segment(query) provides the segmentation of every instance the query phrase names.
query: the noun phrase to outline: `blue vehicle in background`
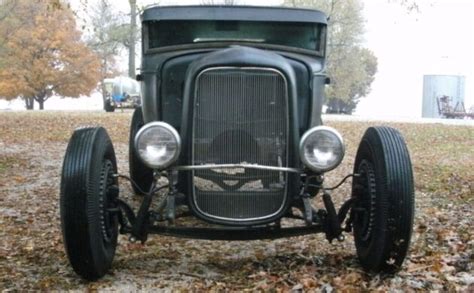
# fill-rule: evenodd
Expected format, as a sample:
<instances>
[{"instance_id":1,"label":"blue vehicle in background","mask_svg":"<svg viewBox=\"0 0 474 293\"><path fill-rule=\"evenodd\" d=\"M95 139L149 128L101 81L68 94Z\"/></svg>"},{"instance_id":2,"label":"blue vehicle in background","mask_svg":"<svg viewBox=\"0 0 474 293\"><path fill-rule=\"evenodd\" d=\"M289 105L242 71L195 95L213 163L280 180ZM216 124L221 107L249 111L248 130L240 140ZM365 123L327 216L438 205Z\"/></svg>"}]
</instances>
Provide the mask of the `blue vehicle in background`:
<instances>
[{"instance_id":1,"label":"blue vehicle in background","mask_svg":"<svg viewBox=\"0 0 474 293\"><path fill-rule=\"evenodd\" d=\"M136 80L126 77L119 77L104 79L103 84L105 89L104 102L104 110L107 112L114 112L116 108L135 108L140 106L141 104L140 88L139 84Z\"/></svg>"}]
</instances>

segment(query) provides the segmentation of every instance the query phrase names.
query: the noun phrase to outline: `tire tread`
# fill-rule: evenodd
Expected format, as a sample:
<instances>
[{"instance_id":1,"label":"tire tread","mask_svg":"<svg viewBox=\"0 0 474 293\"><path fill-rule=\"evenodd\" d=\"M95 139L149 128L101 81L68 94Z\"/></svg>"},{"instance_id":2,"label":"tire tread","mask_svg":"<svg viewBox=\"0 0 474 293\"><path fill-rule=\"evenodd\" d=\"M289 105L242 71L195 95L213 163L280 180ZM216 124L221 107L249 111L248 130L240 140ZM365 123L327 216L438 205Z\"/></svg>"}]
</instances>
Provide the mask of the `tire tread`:
<instances>
[{"instance_id":1,"label":"tire tread","mask_svg":"<svg viewBox=\"0 0 474 293\"><path fill-rule=\"evenodd\" d=\"M371 242L368 248L363 250L356 240L356 246L361 264L368 270L379 272L395 272L400 268L407 254L412 231L414 212L414 188L412 168L408 150L401 134L395 129L388 127L370 127L364 135L356 157L355 172L357 172L358 164L364 159L371 159L375 166L377 189L376 231L375 240Z\"/></svg>"},{"instance_id":2,"label":"tire tread","mask_svg":"<svg viewBox=\"0 0 474 293\"><path fill-rule=\"evenodd\" d=\"M108 250L113 250L106 255L107 250L98 248L98 241L102 240L97 233L98 229L98 206L97 191L102 161L106 157L111 160L116 173L116 163L115 154L109 137L104 128L84 128L76 130L73 134L69 142L63 164L60 195L60 203L61 225L66 253L75 272L88 280L94 280L103 276L109 269L115 252L116 240Z\"/></svg>"}]
</instances>

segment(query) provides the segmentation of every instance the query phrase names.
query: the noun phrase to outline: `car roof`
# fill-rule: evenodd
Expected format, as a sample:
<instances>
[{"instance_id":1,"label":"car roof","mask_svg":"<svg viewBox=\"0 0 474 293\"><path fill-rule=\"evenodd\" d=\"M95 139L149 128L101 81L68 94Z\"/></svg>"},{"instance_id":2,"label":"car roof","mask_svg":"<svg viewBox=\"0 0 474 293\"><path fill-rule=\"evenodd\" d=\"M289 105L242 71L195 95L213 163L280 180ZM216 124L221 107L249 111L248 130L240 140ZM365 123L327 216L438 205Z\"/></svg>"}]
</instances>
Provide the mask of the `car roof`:
<instances>
[{"instance_id":1,"label":"car roof","mask_svg":"<svg viewBox=\"0 0 474 293\"><path fill-rule=\"evenodd\" d=\"M141 15L142 21L179 20L219 20L242 21L267 21L292 22L327 23L327 17L323 12L316 10L282 7L256 6L214 6L210 5L192 6L155 6L148 6Z\"/></svg>"}]
</instances>

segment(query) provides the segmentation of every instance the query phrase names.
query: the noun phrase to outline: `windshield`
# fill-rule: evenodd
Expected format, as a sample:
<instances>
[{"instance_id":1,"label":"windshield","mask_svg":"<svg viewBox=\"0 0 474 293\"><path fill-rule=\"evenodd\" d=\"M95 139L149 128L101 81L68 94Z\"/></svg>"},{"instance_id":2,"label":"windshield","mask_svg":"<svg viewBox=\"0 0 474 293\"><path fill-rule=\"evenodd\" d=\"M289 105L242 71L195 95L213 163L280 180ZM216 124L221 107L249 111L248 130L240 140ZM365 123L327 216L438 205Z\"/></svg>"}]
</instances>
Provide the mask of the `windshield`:
<instances>
[{"instance_id":1,"label":"windshield","mask_svg":"<svg viewBox=\"0 0 474 293\"><path fill-rule=\"evenodd\" d=\"M148 33L148 47L149 49L180 45L201 43L208 42L233 42L260 43L293 47L315 51L321 53L323 25L315 23L299 22L278 22L248 21L219 21L197 20L164 20L162 21L152 21L147 23Z\"/></svg>"}]
</instances>

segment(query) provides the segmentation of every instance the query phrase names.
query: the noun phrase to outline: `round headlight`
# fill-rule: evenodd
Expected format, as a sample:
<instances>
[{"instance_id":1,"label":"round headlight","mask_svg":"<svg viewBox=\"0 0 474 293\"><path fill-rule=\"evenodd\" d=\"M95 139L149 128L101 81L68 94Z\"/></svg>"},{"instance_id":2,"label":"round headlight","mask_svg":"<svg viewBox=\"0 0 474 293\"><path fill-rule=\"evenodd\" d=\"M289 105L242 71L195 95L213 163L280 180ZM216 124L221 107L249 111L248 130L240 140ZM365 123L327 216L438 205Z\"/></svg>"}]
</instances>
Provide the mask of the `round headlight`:
<instances>
[{"instance_id":1,"label":"round headlight","mask_svg":"<svg viewBox=\"0 0 474 293\"><path fill-rule=\"evenodd\" d=\"M300 156L302 161L307 167L316 172L324 172L332 170L340 164L344 156L345 149L342 137L335 129L325 126L317 126L307 131L301 138L299 152L300 150Z\"/></svg>"},{"instance_id":2,"label":"round headlight","mask_svg":"<svg viewBox=\"0 0 474 293\"><path fill-rule=\"evenodd\" d=\"M138 132L135 138L135 148L139 156L144 163L150 167L156 169L162 169L167 167L176 161L180 153L181 143L180 137L177 131L170 125L164 122L152 122L143 126Z\"/></svg>"}]
</instances>

